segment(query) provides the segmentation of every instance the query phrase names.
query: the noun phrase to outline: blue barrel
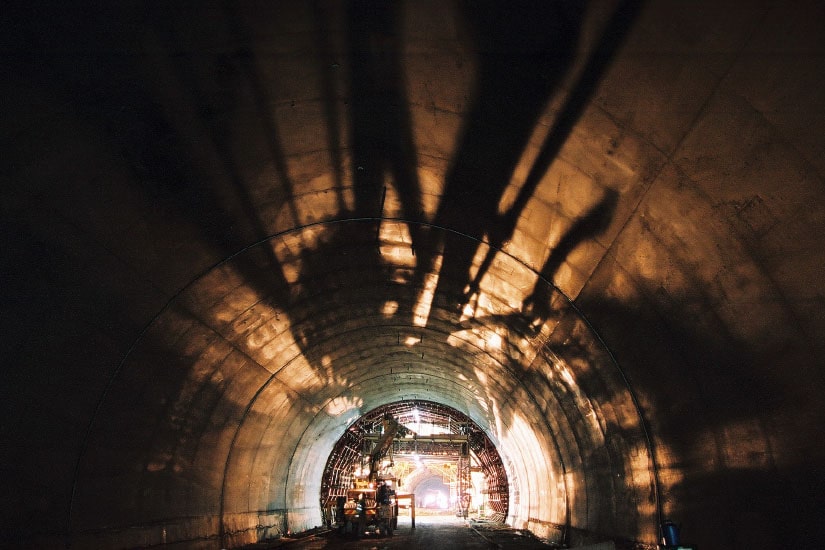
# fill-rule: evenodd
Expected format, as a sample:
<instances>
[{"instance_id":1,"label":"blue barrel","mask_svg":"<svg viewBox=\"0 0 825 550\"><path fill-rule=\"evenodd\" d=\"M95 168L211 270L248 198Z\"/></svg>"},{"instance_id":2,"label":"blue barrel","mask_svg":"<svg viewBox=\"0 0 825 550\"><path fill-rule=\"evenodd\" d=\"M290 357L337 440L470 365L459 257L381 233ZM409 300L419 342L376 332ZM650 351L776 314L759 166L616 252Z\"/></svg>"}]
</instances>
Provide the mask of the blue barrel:
<instances>
[{"instance_id":1,"label":"blue barrel","mask_svg":"<svg viewBox=\"0 0 825 550\"><path fill-rule=\"evenodd\" d=\"M669 520L665 520L662 525L662 529L665 543L666 546L676 546L680 544L679 537L679 530L678 526Z\"/></svg>"}]
</instances>

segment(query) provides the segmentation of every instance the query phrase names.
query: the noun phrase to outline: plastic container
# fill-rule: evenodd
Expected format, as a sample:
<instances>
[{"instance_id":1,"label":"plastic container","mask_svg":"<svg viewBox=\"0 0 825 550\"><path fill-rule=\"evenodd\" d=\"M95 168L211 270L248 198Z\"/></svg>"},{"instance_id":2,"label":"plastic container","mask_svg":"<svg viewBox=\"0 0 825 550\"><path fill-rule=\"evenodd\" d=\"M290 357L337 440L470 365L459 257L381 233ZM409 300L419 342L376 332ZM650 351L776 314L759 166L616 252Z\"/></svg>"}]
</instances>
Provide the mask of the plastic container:
<instances>
[{"instance_id":1,"label":"plastic container","mask_svg":"<svg viewBox=\"0 0 825 550\"><path fill-rule=\"evenodd\" d=\"M662 529L664 540L666 546L677 546L680 544L679 535L679 528L676 524L669 520L665 520L662 525Z\"/></svg>"}]
</instances>

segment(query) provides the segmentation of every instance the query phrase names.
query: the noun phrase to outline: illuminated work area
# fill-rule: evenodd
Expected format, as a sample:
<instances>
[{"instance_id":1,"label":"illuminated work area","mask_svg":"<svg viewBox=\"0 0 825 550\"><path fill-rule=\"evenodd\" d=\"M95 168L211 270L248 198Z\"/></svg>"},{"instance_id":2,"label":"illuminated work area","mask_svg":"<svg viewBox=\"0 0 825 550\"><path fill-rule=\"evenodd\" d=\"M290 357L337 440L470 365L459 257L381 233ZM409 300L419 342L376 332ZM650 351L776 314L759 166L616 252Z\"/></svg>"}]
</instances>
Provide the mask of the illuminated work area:
<instances>
[{"instance_id":1,"label":"illuminated work area","mask_svg":"<svg viewBox=\"0 0 825 550\"><path fill-rule=\"evenodd\" d=\"M407 401L379 407L358 420L335 445L325 468L321 491L321 500L324 506L326 526L337 523L333 509L337 498L343 497L364 478L371 486L375 480L391 479L393 487L399 494L411 495L411 518L415 507L451 511L462 517L495 518L502 522L508 516L509 492L506 469L494 445L479 426L457 410L431 402Z\"/></svg>"},{"instance_id":2,"label":"illuminated work area","mask_svg":"<svg viewBox=\"0 0 825 550\"><path fill-rule=\"evenodd\" d=\"M421 508L504 522L562 547L613 541L620 548L655 549L675 524L684 543L701 548L799 548L824 539L817 486L825 485L825 452L820 440L825 410L825 214L825 9L822 2L626 0L587 2L456 1L81 2L11 2L0 21L3 200L0 204L2 357L0 447L3 481L0 546L15 548L236 548L332 524L352 489L389 478Z\"/></svg>"}]
</instances>

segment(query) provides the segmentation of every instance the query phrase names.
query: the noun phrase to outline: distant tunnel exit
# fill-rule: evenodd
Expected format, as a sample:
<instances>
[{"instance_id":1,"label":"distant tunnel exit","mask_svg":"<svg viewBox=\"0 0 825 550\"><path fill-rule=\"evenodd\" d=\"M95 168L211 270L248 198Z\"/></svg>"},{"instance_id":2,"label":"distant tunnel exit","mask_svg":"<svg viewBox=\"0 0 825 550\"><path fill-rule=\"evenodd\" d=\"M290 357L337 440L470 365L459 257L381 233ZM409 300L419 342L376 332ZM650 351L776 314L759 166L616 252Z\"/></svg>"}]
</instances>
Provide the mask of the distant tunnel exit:
<instances>
[{"instance_id":1,"label":"distant tunnel exit","mask_svg":"<svg viewBox=\"0 0 825 550\"><path fill-rule=\"evenodd\" d=\"M407 400L381 406L367 413L350 426L336 443L327 461L322 480L320 500L324 522L328 525L334 523L336 506L352 487L382 479L394 479L399 493L414 495L416 507L450 512L462 516L475 515L485 517L494 516L502 520L507 516L510 503L509 483L502 460L493 443L478 424L456 409L430 401ZM399 427L388 440L388 418Z\"/></svg>"}]
</instances>

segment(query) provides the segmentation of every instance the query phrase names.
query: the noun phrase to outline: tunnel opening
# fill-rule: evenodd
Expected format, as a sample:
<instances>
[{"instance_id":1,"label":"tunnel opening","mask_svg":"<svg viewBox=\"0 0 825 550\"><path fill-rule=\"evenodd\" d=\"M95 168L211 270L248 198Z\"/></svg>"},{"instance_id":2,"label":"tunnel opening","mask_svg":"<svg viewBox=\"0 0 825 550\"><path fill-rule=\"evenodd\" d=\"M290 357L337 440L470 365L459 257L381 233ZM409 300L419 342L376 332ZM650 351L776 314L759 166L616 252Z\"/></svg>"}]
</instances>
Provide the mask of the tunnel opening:
<instances>
[{"instance_id":1,"label":"tunnel opening","mask_svg":"<svg viewBox=\"0 0 825 550\"><path fill-rule=\"evenodd\" d=\"M234 272L233 280L265 281L271 266L265 259L248 259L260 250L254 246L221 264L192 285L166 308L125 359L108 391L78 471L70 522L75 540L94 541L88 547L129 547L134 537L150 540L186 540L195 531L202 538L216 537L227 548L333 523L335 504L381 435L382 419L387 413L420 437L398 439L393 445L394 468L416 471L414 455L421 457L425 442L458 456L430 460L416 477L405 475L400 491L426 497L427 479L456 477L462 455L471 473L463 488L481 487L463 511L499 520L553 543L588 543L611 538L650 541L659 502L650 441L627 379L572 302L542 276L506 252L498 253L470 309L457 310L448 289L434 296L425 328L408 325L416 292L404 293L399 271L379 271L352 297L342 301L339 291L356 287L300 278L294 284L317 285L324 306L308 310L299 301L289 307L244 285L216 285L216 278ZM362 220L312 225L321 262L305 251L294 272L334 272L334 281L364 281L361 258L373 252L374 241L354 229ZM167 420L155 431L146 425L155 415L134 415L122 402L163 389L156 416L172 410ZM462 495L457 480L447 496L448 513L456 513ZM131 448L109 449L114 434L131 433ZM99 465L110 463L112 454L123 457L113 475ZM283 250L292 234L263 241ZM163 385L141 382L148 371L165 380ZM210 445L200 445L188 435L200 429ZM466 450L456 453L449 436L466 441ZM482 254L490 246L468 239ZM173 413L179 409L192 412L183 420ZM175 350L184 345L188 351L182 359ZM383 220L384 227L402 222ZM146 461L134 467L135 456Z\"/></svg>"},{"instance_id":2,"label":"tunnel opening","mask_svg":"<svg viewBox=\"0 0 825 550\"><path fill-rule=\"evenodd\" d=\"M482 428L467 416L452 407L426 400L405 400L378 407L365 414L349 426L335 444L327 460L322 476L320 500L324 525L332 526L339 522L337 511L351 488L391 478L398 494L406 496L410 506L432 513L452 514L466 518L470 515L504 521L508 513L511 499L510 486L504 464L498 450ZM387 434L387 417L399 424L397 433ZM371 471L373 458L378 471ZM386 441L382 449L382 436Z\"/></svg>"}]
</instances>

